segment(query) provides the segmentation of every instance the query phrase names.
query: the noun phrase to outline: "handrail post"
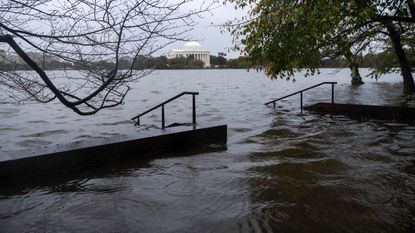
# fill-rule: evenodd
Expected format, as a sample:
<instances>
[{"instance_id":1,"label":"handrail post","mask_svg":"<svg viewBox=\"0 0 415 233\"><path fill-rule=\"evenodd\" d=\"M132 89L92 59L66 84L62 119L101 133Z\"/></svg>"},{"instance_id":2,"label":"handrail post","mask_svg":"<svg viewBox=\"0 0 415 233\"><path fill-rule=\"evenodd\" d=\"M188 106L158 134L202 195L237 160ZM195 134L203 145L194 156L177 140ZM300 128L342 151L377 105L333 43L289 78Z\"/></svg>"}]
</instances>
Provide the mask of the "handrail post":
<instances>
[{"instance_id":1,"label":"handrail post","mask_svg":"<svg viewBox=\"0 0 415 233\"><path fill-rule=\"evenodd\" d=\"M192 116L193 124L196 125L196 107L195 94L192 94Z\"/></svg>"},{"instance_id":2,"label":"handrail post","mask_svg":"<svg viewBox=\"0 0 415 233\"><path fill-rule=\"evenodd\" d=\"M164 109L164 105L162 105L162 129L166 128L165 127L165 114L164 111L165 113Z\"/></svg>"},{"instance_id":3,"label":"handrail post","mask_svg":"<svg viewBox=\"0 0 415 233\"><path fill-rule=\"evenodd\" d=\"M192 119L194 126L196 123L196 95L200 94L198 93L200 92L182 92L182 93L175 96L159 104L152 108L151 108L144 112L132 118L132 120L136 121L136 124L134 125L140 125L140 122L139 117L140 117L156 109L161 107L162 121L162 127L163 129L166 128L165 121L165 108L164 108L166 104L184 95L191 95L193 96L192 101Z\"/></svg>"},{"instance_id":4,"label":"handrail post","mask_svg":"<svg viewBox=\"0 0 415 233\"><path fill-rule=\"evenodd\" d=\"M303 92L300 92L300 103L301 113L303 113Z\"/></svg>"},{"instance_id":5,"label":"handrail post","mask_svg":"<svg viewBox=\"0 0 415 233\"><path fill-rule=\"evenodd\" d=\"M332 85L331 89L331 103L334 103L334 84L337 84L337 82L323 82L316 85L303 89L285 96L273 100L266 103L264 104L267 105L268 105L272 103L275 109L276 103L276 101L278 101L295 95L300 94L300 101L301 109L301 113L303 113L303 92L307 91L314 88L318 87L324 84L330 84Z\"/></svg>"}]
</instances>

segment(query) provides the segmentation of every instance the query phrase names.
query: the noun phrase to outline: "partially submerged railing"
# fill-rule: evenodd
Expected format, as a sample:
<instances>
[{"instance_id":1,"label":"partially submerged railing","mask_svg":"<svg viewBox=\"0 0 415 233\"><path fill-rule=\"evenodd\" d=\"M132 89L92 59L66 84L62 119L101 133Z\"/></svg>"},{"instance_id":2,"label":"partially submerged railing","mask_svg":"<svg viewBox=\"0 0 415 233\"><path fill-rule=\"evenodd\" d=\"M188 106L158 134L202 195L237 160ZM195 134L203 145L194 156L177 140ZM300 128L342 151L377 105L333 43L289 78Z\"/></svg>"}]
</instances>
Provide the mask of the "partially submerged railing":
<instances>
[{"instance_id":1,"label":"partially submerged railing","mask_svg":"<svg viewBox=\"0 0 415 233\"><path fill-rule=\"evenodd\" d=\"M162 127L164 130L165 126L165 113L164 106L168 103L184 95L192 95L192 120L193 124L196 124L196 110L195 95L197 95L200 93L198 92L184 92L182 93L177 95L171 98L152 108L132 118L131 119L135 121L135 125L140 125L140 117L160 107L161 107Z\"/></svg>"},{"instance_id":2,"label":"partially submerged railing","mask_svg":"<svg viewBox=\"0 0 415 233\"><path fill-rule=\"evenodd\" d=\"M293 93L273 100L266 103L264 104L267 105L268 105L272 103L274 108L276 107L276 106L275 102L292 96L298 94L300 94L300 99L301 113L303 110L303 92L317 87L326 84L331 84L332 87L331 92L331 103L334 103L334 84L337 84L337 82L323 82L310 87L309 87Z\"/></svg>"}]
</instances>

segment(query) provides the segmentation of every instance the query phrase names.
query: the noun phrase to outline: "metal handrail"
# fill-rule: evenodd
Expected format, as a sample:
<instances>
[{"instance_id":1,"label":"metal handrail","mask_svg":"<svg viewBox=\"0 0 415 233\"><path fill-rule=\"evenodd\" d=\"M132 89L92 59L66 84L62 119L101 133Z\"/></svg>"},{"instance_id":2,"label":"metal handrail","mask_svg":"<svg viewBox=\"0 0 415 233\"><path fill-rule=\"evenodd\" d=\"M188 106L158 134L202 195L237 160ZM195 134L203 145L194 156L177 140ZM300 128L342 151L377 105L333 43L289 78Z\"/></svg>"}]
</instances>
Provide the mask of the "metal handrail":
<instances>
[{"instance_id":1,"label":"metal handrail","mask_svg":"<svg viewBox=\"0 0 415 233\"><path fill-rule=\"evenodd\" d=\"M334 103L334 84L337 84L337 82L323 82L315 85L301 90L288 95L275 99L264 104L267 105L273 103L273 107L275 108L276 106L275 102L292 96L300 93L300 97L301 113L303 110L303 92L317 87L326 84L331 84L332 86L332 92L331 99L331 103Z\"/></svg>"},{"instance_id":2,"label":"metal handrail","mask_svg":"<svg viewBox=\"0 0 415 233\"><path fill-rule=\"evenodd\" d=\"M135 126L138 125L140 125L140 117L160 107L162 108L162 127L164 130L165 126L165 122L164 105L184 95L191 95L193 96L192 101L192 116L193 124L196 124L196 112L195 95L197 95L200 93L198 92L183 92L167 100L144 112L130 119L135 121Z\"/></svg>"}]
</instances>

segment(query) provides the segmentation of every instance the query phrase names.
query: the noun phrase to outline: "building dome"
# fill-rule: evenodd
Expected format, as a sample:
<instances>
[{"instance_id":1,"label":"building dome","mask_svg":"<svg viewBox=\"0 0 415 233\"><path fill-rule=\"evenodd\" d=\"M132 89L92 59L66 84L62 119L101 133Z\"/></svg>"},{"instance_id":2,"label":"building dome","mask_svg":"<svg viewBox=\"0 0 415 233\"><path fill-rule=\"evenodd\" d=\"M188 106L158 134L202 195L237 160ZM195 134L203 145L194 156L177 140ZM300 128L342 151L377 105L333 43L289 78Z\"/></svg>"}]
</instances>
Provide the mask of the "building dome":
<instances>
[{"instance_id":1,"label":"building dome","mask_svg":"<svg viewBox=\"0 0 415 233\"><path fill-rule=\"evenodd\" d=\"M193 41L192 42L188 42L183 46L182 50L187 51L206 51L202 46L200 43Z\"/></svg>"},{"instance_id":2,"label":"building dome","mask_svg":"<svg viewBox=\"0 0 415 233\"><path fill-rule=\"evenodd\" d=\"M209 50L204 49L200 43L193 41L189 42L188 42L181 48L183 49L172 49L167 55L167 59L172 59L180 57L184 58L188 58L190 57L195 60L199 60L203 62L204 63L204 67L210 67L210 54Z\"/></svg>"}]
</instances>

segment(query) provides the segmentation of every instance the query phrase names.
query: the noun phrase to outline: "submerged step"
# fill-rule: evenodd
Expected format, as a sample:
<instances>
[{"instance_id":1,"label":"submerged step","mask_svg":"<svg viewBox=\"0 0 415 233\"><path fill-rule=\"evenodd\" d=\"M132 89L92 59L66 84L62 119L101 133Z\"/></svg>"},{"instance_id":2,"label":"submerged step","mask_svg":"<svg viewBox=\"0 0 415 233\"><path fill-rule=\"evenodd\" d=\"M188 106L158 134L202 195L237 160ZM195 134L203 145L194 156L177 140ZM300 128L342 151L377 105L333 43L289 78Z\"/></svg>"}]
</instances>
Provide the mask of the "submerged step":
<instances>
[{"instance_id":1,"label":"submerged step","mask_svg":"<svg viewBox=\"0 0 415 233\"><path fill-rule=\"evenodd\" d=\"M348 116L355 119L369 119L392 120L415 123L415 108L386 106L372 105L349 104L339 103L318 103L305 107L304 109L321 113L328 114L343 115Z\"/></svg>"},{"instance_id":2,"label":"submerged step","mask_svg":"<svg viewBox=\"0 0 415 233\"><path fill-rule=\"evenodd\" d=\"M216 125L214 126L179 126L166 129L143 131L136 134L116 136L108 139L100 139L92 141L84 141L62 145L58 145L35 150L28 150L5 153L0 155L0 183L5 183L12 180L41 175L58 173L110 162L119 159L148 157L152 155L159 155L164 152L171 151L178 151L211 144L226 144L227 140L227 125Z\"/></svg>"}]
</instances>

